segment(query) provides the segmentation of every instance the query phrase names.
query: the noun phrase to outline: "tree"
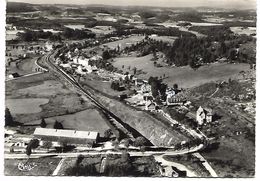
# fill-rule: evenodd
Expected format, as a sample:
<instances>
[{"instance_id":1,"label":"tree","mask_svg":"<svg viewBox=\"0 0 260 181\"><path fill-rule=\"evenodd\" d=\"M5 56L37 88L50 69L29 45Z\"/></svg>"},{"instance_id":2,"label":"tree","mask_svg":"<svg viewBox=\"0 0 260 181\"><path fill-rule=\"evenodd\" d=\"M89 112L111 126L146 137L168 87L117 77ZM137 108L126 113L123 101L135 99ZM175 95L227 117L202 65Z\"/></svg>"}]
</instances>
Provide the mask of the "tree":
<instances>
[{"instance_id":1,"label":"tree","mask_svg":"<svg viewBox=\"0 0 260 181\"><path fill-rule=\"evenodd\" d=\"M104 134L105 139L106 138L110 138L111 135L112 137L113 133L111 129L109 129L105 131Z\"/></svg>"},{"instance_id":2,"label":"tree","mask_svg":"<svg viewBox=\"0 0 260 181\"><path fill-rule=\"evenodd\" d=\"M178 90L178 84L174 84L173 86L174 90Z\"/></svg>"},{"instance_id":3,"label":"tree","mask_svg":"<svg viewBox=\"0 0 260 181\"><path fill-rule=\"evenodd\" d=\"M31 148L32 149L36 149L39 145L39 140L37 139L34 139L30 140L30 141L27 146Z\"/></svg>"},{"instance_id":4,"label":"tree","mask_svg":"<svg viewBox=\"0 0 260 181\"><path fill-rule=\"evenodd\" d=\"M44 118L41 119L40 127L45 128L47 125Z\"/></svg>"},{"instance_id":5,"label":"tree","mask_svg":"<svg viewBox=\"0 0 260 181\"><path fill-rule=\"evenodd\" d=\"M6 108L5 111L5 126L9 126L13 125L14 121L13 122L13 118L9 109L10 108Z\"/></svg>"},{"instance_id":6,"label":"tree","mask_svg":"<svg viewBox=\"0 0 260 181\"><path fill-rule=\"evenodd\" d=\"M32 152L31 147L27 146L26 149L26 155L29 157L30 156Z\"/></svg>"},{"instance_id":7,"label":"tree","mask_svg":"<svg viewBox=\"0 0 260 181\"><path fill-rule=\"evenodd\" d=\"M62 149L62 152L64 152L64 151L68 145L68 140L60 140L60 142L59 143Z\"/></svg>"},{"instance_id":8,"label":"tree","mask_svg":"<svg viewBox=\"0 0 260 181\"><path fill-rule=\"evenodd\" d=\"M110 59L111 58L111 54L110 53L108 50L105 50L102 54L103 59L106 60Z\"/></svg>"},{"instance_id":9,"label":"tree","mask_svg":"<svg viewBox=\"0 0 260 181\"><path fill-rule=\"evenodd\" d=\"M134 76L136 74L137 70L137 68L135 66L133 69Z\"/></svg>"},{"instance_id":10,"label":"tree","mask_svg":"<svg viewBox=\"0 0 260 181\"><path fill-rule=\"evenodd\" d=\"M137 147L139 146L142 147L140 146L145 146L146 142L146 139L144 137L140 136L136 138L133 144L133 145Z\"/></svg>"},{"instance_id":11,"label":"tree","mask_svg":"<svg viewBox=\"0 0 260 181\"><path fill-rule=\"evenodd\" d=\"M61 123L56 120L53 127L55 129L64 129L62 123Z\"/></svg>"}]
</instances>

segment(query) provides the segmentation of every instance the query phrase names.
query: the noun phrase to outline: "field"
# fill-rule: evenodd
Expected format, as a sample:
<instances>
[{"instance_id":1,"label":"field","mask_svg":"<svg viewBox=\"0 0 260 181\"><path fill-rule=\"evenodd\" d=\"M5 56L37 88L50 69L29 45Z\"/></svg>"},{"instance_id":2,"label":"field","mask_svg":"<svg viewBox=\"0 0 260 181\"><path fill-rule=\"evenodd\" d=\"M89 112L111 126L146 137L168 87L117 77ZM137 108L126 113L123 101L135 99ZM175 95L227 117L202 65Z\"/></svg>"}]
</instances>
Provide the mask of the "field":
<instances>
[{"instance_id":1,"label":"field","mask_svg":"<svg viewBox=\"0 0 260 181\"><path fill-rule=\"evenodd\" d=\"M46 158L32 159L28 159L30 160L24 159L5 159L4 162L4 174L7 176L50 176L53 172L57 166L60 160L59 158L48 158L44 157ZM34 163L36 166L32 170L28 171L20 171L17 166L18 166L19 163L25 163L30 164L30 165Z\"/></svg>"},{"instance_id":2,"label":"field","mask_svg":"<svg viewBox=\"0 0 260 181\"><path fill-rule=\"evenodd\" d=\"M49 100L48 99L38 98L31 98L33 99L27 98L29 99L7 99L5 103L6 103L6 105L13 114L25 114L36 113L41 112L42 108L41 110L40 105L42 105L48 103Z\"/></svg>"},{"instance_id":3,"label":"field","mask_svg":"<svg viewBox=\"0 0 260 181\"><path fill-rule=\"evenodd\" d=\"M89 100L76 93L73 89L68 89L65 84L56 81L54 76L47 73L28 77L26 77L6 82L6 96L7 102L6 106L10 109L11 113L16 121L23 123L29 128L33 128L39 125L41 117L45 117L48 127L52 127L55 120L61 121L64 127L70 129L94 131L98 131L102 134L108 128L102 116Z\"/></svg>"},{"instance_id":4,"label":"field","mask_svg":"<svg viewBox=\"0 0 260 181\"><path fill-rule=\"evenodd\" d=\"M85 27L85 25L64 25L65 27L73 29L84 29Z\"/></svg>"},{"instance_id":5,"label":"field","mask_svg":"<svg viewBox=\"0 0 260 181\"><path fill-rule=\"evenodd\" d=\"M94 109L89 109L72 114L60 116L56 116L45 119L45 120L47 124L47 128L53 128L53 127L55 120L56 120L62 123L63 127L66 129L78 130L85 131L95 131L99 132L102 137L103 133L109 128L105 122L103 117L102 117L100 112L93 108ZM36 125L40 124L41 120L37 120L35 121L29 122L24 125L30 124L28 125Z\"/></svg>"},{"instance_id":6,"label":"field","mask_svg":"<svg viewBox=\"0 0 260 181\"><path fill-rule=\"evenodd\" d=\"M63 163L61 169L58 174L60 176L112 176L116 177L120 176L124 176L133 177L131 176L140 177L159 176L160 174L158 167L158 165L152 156L146 157L131 157L125 161L120 155L108 155L105 157L101 155L97 155L95 156L85 156L81 159L73 158L66 158ZM100 173L101 165L102 160L105 160L104 173Z\"/></svg>"},{"instance_id":7,"label":"field","mask_svg":"<svg viewBox=\"0 0 260 181\"><path fill-rule=\"evenodd\" d=\"M143 57L125 57L115 58L113 64L116 67L123 70L125 72L130 71L127 69L130 65L131 69L134 67L147 73L138 75L139 78L147 79L151 76L165 77L164 82L168 83L170 86L176 82L180 87L185 88L189 88L203 84L209 82L226 79L236 76L240 71L245 71L249 69L249 64L234 64L218 63L206 65L201 67L197 70L192 70L189 66L181 67L154 67L153 61L150 61L152 57L151 54ZM125 68L122 69L123 64Z\"/></svg>"},{"instance_id":8,"label":"field","mask_svg":"<svg viewBox=\"0 0 260 181\"><path fill-rule=\"evenodd\" d=\"M6 38L7 42L9 40L16 40L14 39L18 38L17 33L20 32L25 32L22 30L18 31L20 30L7 30L6 33Z\"/></svg>"},{"instance_id":9,"label":"field","mask_svg":"<svg viewBox=\"0 0 260 181\"><path fill-rule=\"evenodd\" d=\"M248 35L252 34L256 34L256 27L246 27L248 28L242 27L230 27L231 31L235 33L240 35L244 34Z\"/></svg>"},{"instance_id":10,"label":"field","mask_svg":"<svg viewBox=\"0 0 260 181\"><path fill-rule=\"evenodd\" d=\"M88 28L88 29L97 34L107 34L111 33L116 29L110 26L96 26L93 28Z\"/></svg>"},{"instance_id":11,"label":"field","mask_svg":"<svg viewBox=\"0 0 260 181\"><path fill-rule=\"evenodd\" d=\"M154 37L150 36L150 38L156 40L156 41L160 41L172 43L177 39L177 37L167 36L156 36Z\"/></svg>"},{"instance_id":12,"label":"field","mask_svg":"<svg viewBox=\"0 0 260 181\"><path fill-rule=\"evenodd\" d=\"M133 35L135 36L132 36L128 38L121 40L116 41L103 44L104 47L104 45L112 49L117 48L118 44L121 48L122 49L124 49L126 47L131 46L131 45L143 40L144 38L144 36L139 36Z\"/></svg>"},{"instance_id":13,"label":"field","mask_svg":"<svg viewBox=\"0 0 260 181\"><path fill-rule=\"evenodd\" d=\"M166 27L174 27L179 29L180 31L184 31L189 32L196 35L198 37L202 37L206 36L202 34L195 31L188 30L188 28L180 26L177 26L178 23L176 22L166 22L162 23L158 23L158 25L162 25ZM200 22L199 24L201 24Z\"/></svg>"}]
</instances>

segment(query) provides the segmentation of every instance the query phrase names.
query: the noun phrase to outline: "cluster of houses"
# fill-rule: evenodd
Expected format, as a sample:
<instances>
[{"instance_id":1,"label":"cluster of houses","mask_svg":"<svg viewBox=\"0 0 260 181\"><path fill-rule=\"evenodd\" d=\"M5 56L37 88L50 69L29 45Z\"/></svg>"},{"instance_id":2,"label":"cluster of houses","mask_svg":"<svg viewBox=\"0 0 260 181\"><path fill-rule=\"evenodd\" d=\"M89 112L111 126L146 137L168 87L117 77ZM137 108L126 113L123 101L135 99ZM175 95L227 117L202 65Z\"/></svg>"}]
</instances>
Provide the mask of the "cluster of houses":
<instances>
[{"instance_id":1,"label":"cluster of houses","mask_svg":"<svg viewBox=\"0 0 260 181\"><path fill-rule=\"evenodd\" d=\"M156 112L160 109L161 105L158 105L155 99L152 95L152 90L151 85L149 85L147 80L137 78L133 75L107 71L107 70L97 68L93 62L97 61L101 61L103 58L99 55L93 53L90 57L86 57L82 55L81 51L76 48L74 51L69 51L65 54L66 62L62 61L58 58L56 63L65 69L74 69L77 74L85 75L89 73L95 72L98 76L110 82L112 82L111 87L112 89L112 83L119 82L118 86L124 86L124 82L129 79L134 85L134 93L130 94L124 94L120 95L126 102L132 105L148 111ZM187 97L184 90L181 90L175 87L175 88L168 87L166 90L166 100L162 101L162 105L167 106L188 106L192 103L189 101L187 101ZM212 116L212 110L204 109L200 107L197 112L196 120L199 126L205 123L211 122Z\"/></svg>"},{"instance_id":2,"label":"cluster of houses","mask_svg":"<svg viewBox=\"0 0 260 181\"><path fill-rule=\"evenodd\" d=\"M80 54L78 49L75 49L74 52L68 51L65 55L68 61L60 61L62 60L58 58L56 61L56 64L65 69L71 69L73 68L77 74L84 75L85 75L88 73L95 72L98 70L96 66L90 63L90 62L102 60L102 57L98 55L95 55L90 58L86 58L85 56L81 55Z\"/></svg>"}]
</instances>

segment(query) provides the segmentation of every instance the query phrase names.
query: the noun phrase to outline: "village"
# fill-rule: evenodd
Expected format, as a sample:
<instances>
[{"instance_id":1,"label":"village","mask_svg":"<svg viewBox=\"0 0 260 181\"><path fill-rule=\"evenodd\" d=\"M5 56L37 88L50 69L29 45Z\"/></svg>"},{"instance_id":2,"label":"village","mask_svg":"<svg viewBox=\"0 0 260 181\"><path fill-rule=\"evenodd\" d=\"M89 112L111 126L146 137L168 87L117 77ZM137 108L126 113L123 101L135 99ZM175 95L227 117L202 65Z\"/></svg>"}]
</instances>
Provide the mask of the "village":
<instances>
[{"instance_id":1,"label":"village","mask_svg":"<svg viewBox=\"0 0 260 181\"><path fill-rule=\"evenodd\" d=\"M89 176L174 177L252 177L255 173L253 162L255 145L256 83L256 30L254 10L234 11L215 8L209 9L146 7L135 7L100 6L51 5L20 3L9 3L6 22L5 83L5 124L4 139L5 175Z\"/></svg>"}]
</instances>

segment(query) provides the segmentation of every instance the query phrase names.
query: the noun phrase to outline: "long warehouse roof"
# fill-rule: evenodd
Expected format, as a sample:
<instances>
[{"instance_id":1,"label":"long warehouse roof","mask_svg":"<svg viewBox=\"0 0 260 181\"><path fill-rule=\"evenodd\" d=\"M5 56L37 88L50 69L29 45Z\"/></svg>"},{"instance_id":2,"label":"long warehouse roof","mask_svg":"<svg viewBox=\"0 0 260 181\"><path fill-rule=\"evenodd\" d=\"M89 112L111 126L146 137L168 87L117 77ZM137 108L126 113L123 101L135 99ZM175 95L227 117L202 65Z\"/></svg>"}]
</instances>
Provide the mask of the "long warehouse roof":
<instances>
[{"instance_id":1,"label":"long warehouse roof","mask_svg":"<svg viewBox=\"0 0 260 181\"><path fill-rule=\"evenodd\" d=\"M36 128L34 132L34 135L45 136L65 137L71 138L90 139L96 139L98 135L98 132L85 131L69 130L56 129L42 128Z\"/></svg>"}]
</instances>

